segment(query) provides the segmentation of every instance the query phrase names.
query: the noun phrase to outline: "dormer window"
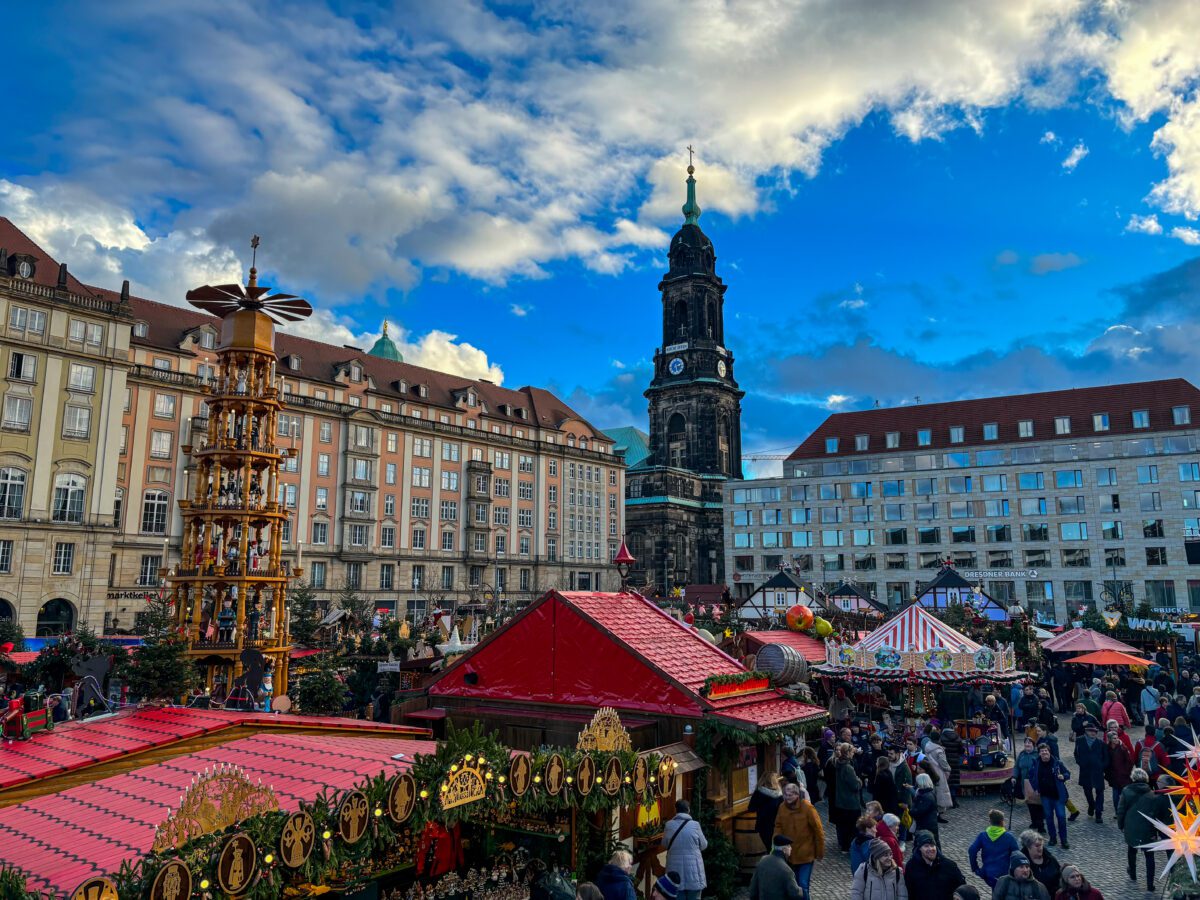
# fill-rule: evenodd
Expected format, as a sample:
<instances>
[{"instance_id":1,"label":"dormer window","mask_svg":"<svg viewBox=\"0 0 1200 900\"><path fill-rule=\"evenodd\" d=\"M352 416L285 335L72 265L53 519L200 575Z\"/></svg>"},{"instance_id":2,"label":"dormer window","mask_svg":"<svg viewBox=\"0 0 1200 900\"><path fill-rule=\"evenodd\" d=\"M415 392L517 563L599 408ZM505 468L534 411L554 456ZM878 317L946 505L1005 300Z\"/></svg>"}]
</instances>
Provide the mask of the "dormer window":
<instances>
[{"instance_id":1,"label":"dormer window","mask_svg":"<svg viewBox=\"0 0 1200 900\"><path fill-rule=\"evenodd\" d=\"M418 385L418 393L420 397L425 398L428 396L428 389L426 385Z\"/></svg>"},{"instance_id":2,"label":"dormer window","mask_svg":"<svg viewBox=\"0 0 1200 900\"><path fill-rule=\"evenodd\" d=\"M516 411L519 418L524 419L528 419L528 411L524 408L520 408Z\"/></svg>"},{"instance_id":3,"label":"dormer window","mask_svg":"<svg viewBox=\"0 0 1200 900\"><path fill-rule=\"evenodd\" d=\"M135 337L142 338L146 338L148 335L148 324L144 322L136 322L133 326L133 333Z\"/></svg>"},{"instance_id":4,"label":"dormer window","mask_svg":"<svg viewBox=\"0 0 1200 900\"><path fill-rule=\"evenodd\" d=\"M214 349L216 344L215 333L208 331L202 331L199 336L199 343L202 349Z\"/></svg>"},{"instance_id":5,"label":"dormer window","mask_svg":"<svg viewBox=\"0 0 1200 900\"><path fill-rule=\"evenodd\" d=\"M1059 435L1066 435L1071 433L1071 422L1070 417L1061 416L1055 418L1055 433Z\"/></svg>"},{"instance_id":6,"label":"dormer window","mask_svg":"<svg viewBox=\"0 0 1200 900\"><path fill-rule=\"evenodd\" d=\"M895 449L900 447L900 432L886 432L886 447L889 449Z\"/></svg>"},{"instance_id":7,"label":"dormer window","mask_svg":"<svg viewBox=\"0 0 1200 900\"><path fill-rule=\"evenodd\" d=\"M1150 427L1150 415L1147 409L1133 410L1132 417L1133 427L1136 429L1145 429Z\"/></svg>"},{"instance_id":8,"label":"dormer window","mask_svg":"<svg viewBox=\"0 0 1200 900\"><path fill-rule=\"evenodd\" d=\"M301 357L295 354L292 354L287 357L287 364L290 369L297 372L301 367Z\"/></svg>"},{"instance_id":9,"label":"dormer window","mask_svg":"<svg viewBox=\"0 0 1200 900\"><path fill-rule=\"evenodd\" d=\"M1027 420L1018 420L1018 436L1021 438L1032 438L1034 435L1034 425L1033 420Z\"/></svg>"},{"instance_id":10,"label":"dormer window","mask_svg":"<svg viewBox=\"0 0 1200 900\"><path fill-rule=\"evenodd\" d=\"M998 440L998 423L985 423L983 426L983 439L986 441Z\"/></svg>"},{"instance_id":11,"label":"dormer window","mask_svg":"<svg viewBox=\"0 0 1200 900\"><path fill-rule=\"evenodd\" d=\"M829 454L833 454L838 452L838 438L827 438L825 441L825 452Z\"/></svg>"},{"instance_id":12,"label":"dormer window","mask_svg":"<svg viewBox=\"0 0 1200 900\"><path fill-rule=\"evenodd\" d=\"M474 392L469 392L467 396L467 402L470 407L475 407L477 404L477 398Z\"/></svg>"},{"instance_id":13,"label":"dormer window","mask_svg":"<svg viewBox=\"0 0 1200 900\"><path fill-rule=\"evenodd\" d=\"M964 426L951 426L949 430L949 439L952 444L959 444L964 442Z\"/></svg>"},{"instance_id":14,"label":"dormer window","mask_svg":"<svg viewBox=\"0 0 1200 900\"><path fill-rule=\"evenodd\" d=\"M855 435L855 447L856 451L866 451L869 447L869 435L863 434Z\"/></svg>"},{"instance_id":15,"label":"dormer window","mask_svg":"<svg viewBox=\"0 0 1200 900\"><path fill-rule=\"evenodd\" d=\"M354 382L360 382L362 379L362 370L361 366L355 364L351 366L350 373L351 380Z\"/></svg>"},{"instance_id":16,"label":"dormer window","mask_svg":"<svg viewBox=\"0 0 1200 900\"><path fill-rule=\"evenodd\" d=\"M1094 431L1099 432L1108 431L1110 427L1109 413L1097 413L1093 415L1093 427Z\"/></svg>"},{"instance_id":17,"label":"dormer window","mask_svg":"<svg viewBox=\"0 0 1200 900\"><path fill-rule=\"evenodd\" d=\"M927 429L919 429L917 433L917 440L918 446L923 447L930 446L932 439L932 434L931 429L925 428Z\"/></svg>"}]
</instances>

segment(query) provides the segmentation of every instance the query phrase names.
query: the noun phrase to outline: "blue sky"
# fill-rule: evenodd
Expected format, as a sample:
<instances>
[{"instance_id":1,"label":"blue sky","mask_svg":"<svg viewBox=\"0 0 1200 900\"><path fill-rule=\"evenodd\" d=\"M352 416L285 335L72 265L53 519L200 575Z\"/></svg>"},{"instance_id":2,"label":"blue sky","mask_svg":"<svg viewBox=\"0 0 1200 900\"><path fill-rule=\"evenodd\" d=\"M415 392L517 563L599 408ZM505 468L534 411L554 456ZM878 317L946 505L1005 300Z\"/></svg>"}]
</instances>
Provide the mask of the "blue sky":
<instances>
[{"instance_id":1,"label":"blue sky","mask_svg":"<svg viewBox=\"0 0 1200 900\"><path fill-rule=\"evenodd\" d=\"M85 279L115 287L126 276L142 294L180 304L187 288L243 272L250 233L263 235L262 266L279 285L308 295L320 311L308 333L368 347L386 316L411 362L557 390L599 425L644 424L649 361L659 336L658 283L670 234L679 226L687 143L698 147L698 195L727 292L727 335L744 389L744 445L749 453L795 446L831 410L1180 375L1196 378L1200 256L1200 4L1171 0L1125 5L1077 0L1012 0L1001 16L977 4L742 1L569 3L265 3L122 1L41 7L0 62L0 80L19 108L0 136L0 214L10 216Z\"/></svg>"}]
</instances>

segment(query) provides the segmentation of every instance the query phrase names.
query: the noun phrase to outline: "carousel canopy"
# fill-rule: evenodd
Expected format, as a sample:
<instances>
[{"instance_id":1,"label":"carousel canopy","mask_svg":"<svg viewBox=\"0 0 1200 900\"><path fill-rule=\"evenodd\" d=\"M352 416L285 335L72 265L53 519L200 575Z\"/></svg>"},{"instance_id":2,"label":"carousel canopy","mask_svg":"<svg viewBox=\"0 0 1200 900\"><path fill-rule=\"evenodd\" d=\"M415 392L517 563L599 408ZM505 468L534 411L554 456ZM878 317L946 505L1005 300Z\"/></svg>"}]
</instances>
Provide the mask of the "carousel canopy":
<instances>
[{"instance_id":1,"label":"carousel canopy","mask_svg":"<svg viewBox=\"0 0 1200 900\"><path fill-rule=\"evenodd\" d=\"M1021 680L1028 674L1015 670L1015 654L1011 645L993 648L981 645L940 620L919 604L912 604L853 645L826 643L826 663L813 669L820 674L880 681L895 680L899 681L948 682L979 680L994 682Z\"/></svg>"},{"instance_id":2,"label":"carousel canopy","mask_svg":"<svg viewBox=\"0 0 1200 900\"><path fill-rule=\"evenodd\" d=\"M1044 651L1067 653L1084 653L1103 650L1115 650L1120 652L1136 654L1140 651L1133 647L1108 636L1090 629L1080 628L1069 630L1042 644Z\"/></svg>"}]
</instances>

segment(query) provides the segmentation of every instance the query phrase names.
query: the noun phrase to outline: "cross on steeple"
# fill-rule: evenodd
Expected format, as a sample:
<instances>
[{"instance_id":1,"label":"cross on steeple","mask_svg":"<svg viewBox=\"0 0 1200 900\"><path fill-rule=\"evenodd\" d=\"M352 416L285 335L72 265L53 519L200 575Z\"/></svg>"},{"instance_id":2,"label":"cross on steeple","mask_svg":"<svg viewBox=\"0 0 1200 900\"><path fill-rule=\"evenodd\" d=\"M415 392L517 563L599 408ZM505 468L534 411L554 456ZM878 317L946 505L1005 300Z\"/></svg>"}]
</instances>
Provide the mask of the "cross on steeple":
<instances>
[{"instance_id":1,"label":"cross on steeple","mask_svg":"<svg viewBox=\"0 0 1200 900\"><path fill-rule=\"evenodd\" d=\"M693 161L694 149L690 143L686 148L689 154L689 167L693 166Z\"/></svg>"}]
</instances>

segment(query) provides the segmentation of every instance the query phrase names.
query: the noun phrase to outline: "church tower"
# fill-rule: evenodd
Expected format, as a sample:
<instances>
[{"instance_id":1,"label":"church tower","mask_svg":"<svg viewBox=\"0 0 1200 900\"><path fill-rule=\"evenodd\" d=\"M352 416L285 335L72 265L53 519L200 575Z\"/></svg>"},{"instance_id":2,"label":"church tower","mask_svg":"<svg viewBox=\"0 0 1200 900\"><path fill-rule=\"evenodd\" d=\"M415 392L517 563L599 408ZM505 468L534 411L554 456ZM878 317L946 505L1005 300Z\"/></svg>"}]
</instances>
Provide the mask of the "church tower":
<instances>
[{"instance_id":1,"label":"church tower","mask_svg":"<svg viewBox=\"0 0 1200 900\"><path fill-rule=\"evenodd\" d=\"M650 447L655 465L688 470L700 475L741 478L740 401L744 395L734 378L734 357L724 345L723 308L726 286L715 272L715 255L712 243L697 225L701 211L696 199L694 166L688 165L687 201L683 207L684 223L672 240L669 253L669 270L659 284L662 306L662 343L654 354L655 375L648 389Z\"/></svg>"}]
</instances>

